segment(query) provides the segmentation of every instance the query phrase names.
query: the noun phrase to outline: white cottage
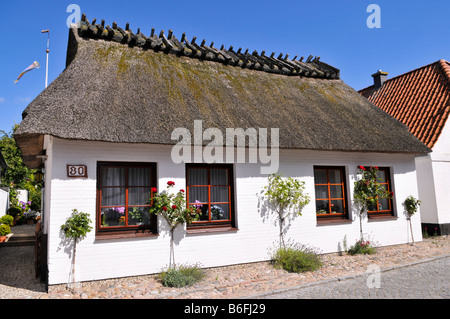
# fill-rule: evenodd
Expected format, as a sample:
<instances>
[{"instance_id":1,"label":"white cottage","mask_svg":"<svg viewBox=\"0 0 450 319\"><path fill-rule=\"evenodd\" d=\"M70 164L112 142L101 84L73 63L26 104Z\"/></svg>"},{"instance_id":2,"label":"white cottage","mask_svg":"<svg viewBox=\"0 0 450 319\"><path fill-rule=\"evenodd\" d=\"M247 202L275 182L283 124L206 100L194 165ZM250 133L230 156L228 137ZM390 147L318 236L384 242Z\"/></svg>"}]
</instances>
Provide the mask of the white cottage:
<instances>
[{"instance_id":1,"label":"white cottage","mask_svg":"<svg viewBox=\"0 0 450 319\"><path fill-rule=\"evenodd\" d=\"M175 251L177 263L198 263L207 267L262 261L269 259L268 250L278 239L277 216L269 213L260 197L271 170L304 180L311 201L289 225L286 237L318 248L325 253L339 251L345 237L350 245L359 238L359 222L353 202L353 187L358 165L379 166L386 187L395 193L394 198L381 203L363 219L363 231L381 246L410 242L409 230L401 203L409 195L418 196L414 156L429 152L428 148L411 134L405 126L373 105L339 79L339 71L315 58L290 59L286 56L219 48L182 37L178 40L172 33L146 36L131 29L92 24L83 16L81 26L70 28L66 70L26 108L15 138L22 151L24 161L31 167L45 168L45 195L43 215L43 231L47 237L48 281L49 285L67 282L72 258L63 245L60 228L74 208L92 215L94 229L77 247L77 278L82 281L158 273L169 262L169 233L165 220L148 216L148 199L152 186L163 191L168 181L174 181L176 189L185 189L190 204L201 205L202 217L197 223L175 229ZM414 239L421 241L419 214L413 218ZM222 152L222 144L230 146Z\"/></svg>"},{"instance_id":2,"label":"white cottage","mask_svg":"<svg viewBox=\"0 0 450 319\"><path fill-rule=\"evenodd\" d=\"M448 120L450 112L450 63L442 59L389 79L386 72L378 72L373 75L375 80L374 85L361 90L360 93L382 109L406 125L414 135L430 148L433 152L416 157L416 165L418 181L419 197L422 202L421 209L422 231L431 234L446 235L450 234L450 211L448 207L448 200L450 196L450 125Z\"/></svg>"}]
</instances>

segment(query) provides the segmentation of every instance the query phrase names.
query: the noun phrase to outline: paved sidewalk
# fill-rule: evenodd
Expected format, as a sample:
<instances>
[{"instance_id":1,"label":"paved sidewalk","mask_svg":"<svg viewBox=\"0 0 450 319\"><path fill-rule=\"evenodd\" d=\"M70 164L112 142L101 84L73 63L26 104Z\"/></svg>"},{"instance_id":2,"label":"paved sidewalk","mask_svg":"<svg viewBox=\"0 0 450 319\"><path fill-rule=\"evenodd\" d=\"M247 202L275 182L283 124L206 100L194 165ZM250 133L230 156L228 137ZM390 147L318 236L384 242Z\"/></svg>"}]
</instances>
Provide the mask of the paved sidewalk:
<instances>
[{"instance_id":1,"label":"paved sidewalk","mask_svg":"<svg viewBox=\"0 0 450 319\"><path fill-rule=\"evenodd\" d=\"M2 269L0 273L0 299L16 298L21 299L175 299L228 299L259 298L280 290L289 291L295 288L318 283L329 285L333 285L345 278L356 277L366 274L368 267L378 266L384 271L419 262L430 261L434 258L450 255L450 237L443 236L435 238L429 238L412 246L408 244L397 245L377 248L377 253L373 255L362 255L352 256L345 254L327 254L322 256L324 266L316 271L297 274L274 268L269 262L263 262L205 269L206 278L193 286L182 288L173 288L163 287L156 279L155 275L140 276L87 282L82 282L79 287L70 292L65 285L58 285L50 286L49 291L45 293L45 286L34 278L34 247L6 247L0 248L0 262ZM382 272L382 279L386 273ZM345 293L341 294L345 299Z\"/></svg>"},{"instance_id":2,"label":"paved sidewalk","mask_svg":"<svg viewBox=\"0 0 450 319\"><path fill-rule=\"evenodd\" d=\"M250 298L269 299L450 299L450 255L423 260L423 261L403 265L384 270L380 272L372 272L330 280L323 281L288 289L281 290L263 294L250 296Z\"/></svg>"}]
</instances>

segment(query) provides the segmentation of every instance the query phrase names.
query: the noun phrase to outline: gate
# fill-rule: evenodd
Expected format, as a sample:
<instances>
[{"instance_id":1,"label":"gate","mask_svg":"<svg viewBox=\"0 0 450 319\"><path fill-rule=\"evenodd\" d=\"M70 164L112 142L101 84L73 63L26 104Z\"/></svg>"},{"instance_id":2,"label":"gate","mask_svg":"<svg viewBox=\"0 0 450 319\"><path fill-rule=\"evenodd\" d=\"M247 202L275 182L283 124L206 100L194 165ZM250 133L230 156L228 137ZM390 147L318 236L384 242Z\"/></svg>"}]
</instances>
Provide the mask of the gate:
<instances>
[{"instance_id":1,"label":"gate","mask_svg":"<svg viewBox=\"0 0 450 319\"><path fill-rule=\"evenodd\" d=\"M46 290L48 290L48 282L47 259L47 235L43 233L43 224L39 220L36 230L35 253L35 275L36 279L40 278L41 282L45 282Z\"/></svg>"}]
</instances>

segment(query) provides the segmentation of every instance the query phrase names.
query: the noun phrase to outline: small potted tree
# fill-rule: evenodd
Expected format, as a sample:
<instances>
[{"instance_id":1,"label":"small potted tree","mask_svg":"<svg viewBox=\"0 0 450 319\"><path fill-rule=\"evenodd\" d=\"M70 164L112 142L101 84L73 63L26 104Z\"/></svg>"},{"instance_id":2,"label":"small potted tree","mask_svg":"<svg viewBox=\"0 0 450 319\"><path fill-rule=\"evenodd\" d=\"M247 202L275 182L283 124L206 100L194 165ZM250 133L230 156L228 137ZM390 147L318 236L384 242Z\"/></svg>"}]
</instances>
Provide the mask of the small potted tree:
<instances>
[{"instance_id":1,"label":"small potted tree","mask_svg":"<svg viewBox=\"0 0 450 319\"><path fill-rule=\"evenodd\" d=\"M304 193L305 187L303 181L300 181L291 177L283 178L281 174L272 174L269 178L269 185L265 187L265 191L264 195L266 199L271 206L272 210L278 214L279 224L280 230L279 234L280 240L280 248L285 248L284 233L284 221L292 214L301 216L301 209L309 203L310 199L308 195Z\"/></svg>"},{"instance_id":2,"label":"small potted tree","mask_svg":"<svg viewBox=\"0 0 450 319\"><path fill-rule=\"evenodd\" d=\"M388 198L392 198L392 193L387 190L379 183L378 172L378 167L374 166L366 167L360 165L358 168L358 174L362 177L354 183L354 201L359 207L360 233L360 240L364 241L362 226L362 219L369 209L369 208L377 205L379 199Z\"/></svg>"},{"instance_id":3,"label":"small potted tree","mask_svg":"<svg viewBox=\"0 0 450 319\"><path fill-rule=\"evenodd\" d=\"M73 248L72 273L73 285L75 285L75 266L76 246L77 242L85 238L86 236L92 229L90 225L91 221L89 217L89 214L77 211L77 209L73 209L72 214L61 227L61 230L68 241L73 241Z\"/></svg>"},{"instance_id":4,"label":"small potted tree","mask_svg":"<svg viewBox=\"0 0 450 319\"><path fill-rule=\"evenodd\" d=\"M170 228L170 248L169 269L172 265L175 265L174 250L173 242L174 240L174 230L180 225L189 224L198 219L200 214L199 208L192 206L187 206L185 195L185 191L182 189L175 194L169 191L176 185L172 180L167 183L167 190L158 194L156 188L152 188L152 194L151 201L152 205L150 211L151 214L160 215L166 220Z\"/></svg>"},{"instance_id":5,"label":"small potted tree","mask_svg":"<svg viewBox=\"0 0 450 319\"><path fill-rule=\"evenodd\" d=\"M407 197L403 203L404 207L405 207L410 226L412 241L412 245L414 245L414 241L412 225L411 218L417 211L421 203L421 201L415 198L411 195Z\"/></svg>"}]
</instances>

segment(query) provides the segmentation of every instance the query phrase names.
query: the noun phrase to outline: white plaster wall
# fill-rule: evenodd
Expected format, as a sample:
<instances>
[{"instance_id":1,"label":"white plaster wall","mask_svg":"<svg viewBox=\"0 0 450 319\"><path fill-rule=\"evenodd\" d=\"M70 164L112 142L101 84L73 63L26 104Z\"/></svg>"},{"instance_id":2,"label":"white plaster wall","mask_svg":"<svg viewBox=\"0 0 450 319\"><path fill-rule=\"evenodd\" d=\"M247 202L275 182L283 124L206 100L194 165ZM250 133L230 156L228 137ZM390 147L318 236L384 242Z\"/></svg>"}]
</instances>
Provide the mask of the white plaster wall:
<instances>
[{"instance_id":1,"label":"white plaster wall","mask_svg":"<svg viewBox=\"0 0 450 319\"><path fill-rule=\"evenodd\" d=\"M434 199L436 207L434 211L430 210L424 211L424 217L427 223L434 223L443 224L450 223L450 210L448 206L448 200L450 197L450 125L447 123L433 148L433 152L429 155L431 160L426 169L426 173L422 173L418 166L418 177L422 177L426 174L432 173L434 193L435 198ZM424 182L424 179L419 179L419 184ZM428 198L432 190L429 190L426 198Z\"/></svg>"},{"instance_id":2,"label":"white plaster wall","mask_svg":"<svg viewBox=\"0 0 450 319\"><path fill-rule=\"evenodd\" d=\"M4 216L6 213L9 207L9 193L6 189L8 188L5 188L5 190L1 189L0 190L0 217Z\"/></svg>"},{"instance_id":3,"label":"white plaster wall","mask_svg":"<svg viewBox=\"0 0 450 319\"><path fill-rule=\"evenodd\" d=\"M450 161L433 161L432 164L433 168L435 185L435 189L437 208L437 219L435 223L443 224L450 223L450 208L449 204L450 196Z\"/></svg>"},{"instance_id":4,"label":"white plaster wall","mask_svg":"<svg viewBox=\"0 0 450 319\"><path fill-rule=\"evenodd\" d=\"M420 208L421 212L421 223L438 223L437 207L435 185L435 176L433 172L433 165L430 154L424 156L420 156L416 157L416 165L418 185L419 199L421 200L421 204Z\"/></svg>"},{"instance_id":5,"label":"white plaster wall","mask_svg":"<svg viewBox=\"0 0 450 319\"><path fill-rule=\"evenodd\" d=\"M51 217L48 226L48 251L49 285L68 282L72 253L62 243L60 228L74 208L90 214L95 222L96 196L96 167L98 161L157 162L158 188L165 189L167 180L173 180L178 188L185 188L185 164L172 164L170 157L171 146L71 141L54 138L50 144L51 152L47 161L46 182L47 217ZM301 215L292 220L286 237L318 248L324 253L338 251L345 235L350 246L359 238L359 219L351 213L354 220L351 224L325 225L318 226L316 221L314 195L313 165L330 165L345 166L347 171L348 204L352 210L352 187L358 165L390 166L395 194L394 205L398 219L386 221L363 221L363 229L379 246L410 242L409 226L406 221L401 203L408 195L418 196L414 159L413 155L306 151L290 150L280 150L280 172L287 176L297 177L306 182L306 190L312 201L303 210ZM267 215L262 211L258 196L267 184L267 176L260 174L259 164L237 163L235 167L235 200L238 231L220 233L188 234L181 227L176 230L175 259L177 263L199 263L205 267L209 267L268 260L268 249L278 241L278 227L276 214ZM76 268L76 279L81 281L157 273L169 263L169 236L164 221L158 218L159 237L97 240L93 231L77 245ZM66 164L86 164L88 169L88 178L66 178ZM414 240L421 241L420 214L413 216Z\"/></svg>"},{"instance_id":6,"label":"white plaster wall","mask_svg":"<svg viewBox=\"0 0 450 319\"><path fill-rule=\"evenodd\" d=\"M437 220L432 222L441 224L450 223L450 210L448 202L450 198L450 126L447 122L438 140L433 148L433 152L431 154L435 185L435 189L437 208Z\"/></svg>"}]
</instances>

